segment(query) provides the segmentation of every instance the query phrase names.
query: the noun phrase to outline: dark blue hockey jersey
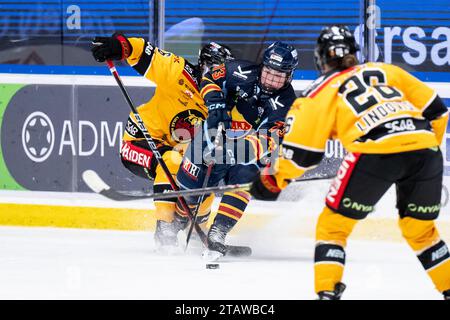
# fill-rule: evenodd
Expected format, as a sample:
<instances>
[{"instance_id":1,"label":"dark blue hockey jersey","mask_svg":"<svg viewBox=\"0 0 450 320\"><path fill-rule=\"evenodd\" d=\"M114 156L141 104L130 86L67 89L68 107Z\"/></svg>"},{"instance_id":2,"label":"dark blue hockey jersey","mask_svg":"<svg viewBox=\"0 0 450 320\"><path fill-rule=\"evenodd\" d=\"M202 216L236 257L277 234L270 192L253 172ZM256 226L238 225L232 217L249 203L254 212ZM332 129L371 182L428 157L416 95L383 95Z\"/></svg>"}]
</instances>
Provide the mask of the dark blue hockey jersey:
<instances>
[{"instance_id":1,"label":"dark blue hockey jersey","mask_svg":"<svg viewBox=\"0 0 450 320\"><path fill-rule=\"evenodd\" d=\"M283 123L290 107L296 98L294 90L291 84L270 95L264 94L259 85L259 78L261 70L261 66L245 60L233 60L214 68L203 77L200 87L201 93L207 107L217 103L225 103L227 107L231 112L232 122L232 129L227 131L228 138L239 137L245 135L252 130L270 129Z\"/></svg>"}]
</instances>

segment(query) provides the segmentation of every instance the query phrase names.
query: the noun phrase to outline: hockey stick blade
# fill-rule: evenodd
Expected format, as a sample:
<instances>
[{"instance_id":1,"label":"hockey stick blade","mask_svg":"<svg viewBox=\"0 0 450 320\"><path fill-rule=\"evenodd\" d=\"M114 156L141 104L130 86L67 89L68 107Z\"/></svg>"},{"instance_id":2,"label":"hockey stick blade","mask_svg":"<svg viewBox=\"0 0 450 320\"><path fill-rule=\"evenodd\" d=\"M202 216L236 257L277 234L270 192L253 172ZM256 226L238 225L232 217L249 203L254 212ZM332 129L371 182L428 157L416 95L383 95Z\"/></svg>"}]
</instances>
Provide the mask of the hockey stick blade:
<instances>
[{"instance_id":1,"label":"hockey stick blade","mask_svg":"<svg viewBox=\"0 0 450 320\"><path fill-rule=\"evenodd\" d=\"M227 245L227 250L225 254L226 256L237 257L242 257L251 256L252 252L252 250L250 247L246 246L241 246Z\"/></svg>"},{"instance_id":2,"label":"hockey stick blade","mask_svg":"<svg viewBox=\"0 0 450 320\"><path fill-rule=\"evenodd\" d=\"M331 174L333 175L316 176L304 178L303 177L295 179L291 179L289 183L304 182L318 180L325 180L332 179L336 177L336 174Z\"/></svg>"},{"instance_id":3,"label":"hockey stick blade","mask_svg":"<svg viewBox=\"0 0 450 320\"><path fill-rule=\"evenodd\" d=\"M131 195L123 194L113 189L108 185L104 181L95 171L91 170L87 170L83 172L82 177L83 180L90 189L96 193L100 194L112 200L119 201L125 201L145 199L149 197L142 195Z\"/></svg>"},{"instance_id":4,"label":"hockey stick blade","mask_svg":"<svg viewBox=\"0 0 450 320\"><path fill-rule=\"evenodd\" d=\"M114 189L107 185L95 171L91 170L87 170L83 173L82 177L87 186L93 191L115 201L130 201L134 200L158 198L159 199L166 199L181 196L193 196L212 193L232 191L247 190L250 188L251 184L238 184L204 188L174 191L169 191L162 193L153 193L127 194Z\"/></svg>"}]
</instances>

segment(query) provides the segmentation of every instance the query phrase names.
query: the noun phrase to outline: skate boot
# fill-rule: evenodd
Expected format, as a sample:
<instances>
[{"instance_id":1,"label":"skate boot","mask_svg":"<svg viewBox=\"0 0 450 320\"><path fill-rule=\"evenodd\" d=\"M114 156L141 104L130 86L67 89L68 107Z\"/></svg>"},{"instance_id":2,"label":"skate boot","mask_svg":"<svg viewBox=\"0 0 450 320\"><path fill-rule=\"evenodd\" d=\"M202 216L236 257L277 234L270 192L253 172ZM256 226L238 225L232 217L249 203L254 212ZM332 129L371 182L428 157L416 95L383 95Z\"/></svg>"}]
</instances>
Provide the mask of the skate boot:
<instances>
[{"instance_id":1,"label":"skate boot","mask_svg":"<svg viewBox=\"0 0 450 320\"><path fill-rule=\"evenodd\" d=\"M340 282L338 282L335 286L335 287L334 291L322 291L318 293L318 300L340 300L342 294L346 287L346 285Z\"/></svg>"},{"instance_id":2,"label":"skate boot","mask_svg":"<svg viewBox=\"0 0 450 320\"><path fill-rule=\"evenodd\" d=\"M182 252L178 245L178 232L182 230L186 227L187 223L187 219L183 220L177 216L176 217L173 222L168 222L161 220L157 220L156 229L154 237L157 251L162 254L176 254Z\"/></svg>"},{"instance_id":3,"label":"skate boot","mask_svg":"<svg viewBox=\"0 0 450 320\"><path fill-rule=\"evenodd\" d=\"M450 300L450 289L448 290L447 290L443 292L444 300Z\"/></svg>"},{"instance_id":4,"label":"skate boot","mask_svg":"<svg viewBox=\"0 0 450 320\"><path fill-rule=\"evenodd\" d=\"M213 224L210 229L207 236L208 245L208 249L203 252L203 259L209 261L216 261L225 255L227 251L227 247L225 244L225 238L228 232L228 228L222 225Z\"/></svg>"}]
</instances>

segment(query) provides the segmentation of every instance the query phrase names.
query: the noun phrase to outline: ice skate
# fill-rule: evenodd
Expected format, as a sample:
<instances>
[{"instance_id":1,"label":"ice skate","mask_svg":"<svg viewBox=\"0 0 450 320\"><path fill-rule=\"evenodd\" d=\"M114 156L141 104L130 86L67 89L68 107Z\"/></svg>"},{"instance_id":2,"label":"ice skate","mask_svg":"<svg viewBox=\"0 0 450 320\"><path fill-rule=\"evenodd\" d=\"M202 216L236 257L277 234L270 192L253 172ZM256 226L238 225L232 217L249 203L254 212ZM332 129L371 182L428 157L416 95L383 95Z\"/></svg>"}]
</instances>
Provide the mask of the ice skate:
<instances>
[{"instance_id":1,"label":"ice skate","mask_svg":"<svg viewBox=\"0 0 450 320\"><path fill-rule=\"evenodd\" d=\"M175 255L180 254L184 251L179 247L178 235L179 231L183 230L186 224L176 219L171 223L161 220L157 221L156 229L154 237L157 252L164 255Z\"/></svg>"},{"instance_id":2,"label":"ice skate","mask_svg":"<svg viewBox=\"0 0 450 320\"><path fill-rule=\"evenodd\" d=\"M340 300L343 293L346 287L346 285L340 282L338 282L335 286L335 287L334 291L322 291L318 293L318 300Z\"/></svg>"},{"instance_id":3,"label":"ice skate","mask_svg":"<svg viewBox=\"0 0 450 320\"><path fill-rule=\"evenodd\" d=\"M217 225L213 224L210 229L208 233L207 239L208 243L208 248L203 252L202 256L204 260L209 261L216 261L225 255L227 251L227 247L225 244L225 239L227 232Z\"/></svg>"}]
</instances>

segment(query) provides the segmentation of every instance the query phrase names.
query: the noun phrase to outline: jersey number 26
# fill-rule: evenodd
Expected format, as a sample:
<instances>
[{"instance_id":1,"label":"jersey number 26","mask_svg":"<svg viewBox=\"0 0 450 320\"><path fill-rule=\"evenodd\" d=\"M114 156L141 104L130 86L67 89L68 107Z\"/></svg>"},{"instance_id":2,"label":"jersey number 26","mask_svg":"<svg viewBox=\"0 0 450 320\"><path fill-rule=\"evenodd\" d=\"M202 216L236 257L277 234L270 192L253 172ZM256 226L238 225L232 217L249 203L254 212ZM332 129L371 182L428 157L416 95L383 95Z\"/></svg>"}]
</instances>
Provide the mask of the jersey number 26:
<instances>
[{"instance_id":1,"label":"jersey number 26","mask_svg":"<svg viewBox=\"0 0 450 320\"><path fill-rule=\"evenodd\" d=\"M344 100L347 104L357 116L366 110L383 101L387 101L395 99L402 96L401 92L391 86L387 86L386 77L384 73L379 69L368 69L354 75L345 81L339 88L339 93L343 96Z\"/></svg>"}]
</instances>

